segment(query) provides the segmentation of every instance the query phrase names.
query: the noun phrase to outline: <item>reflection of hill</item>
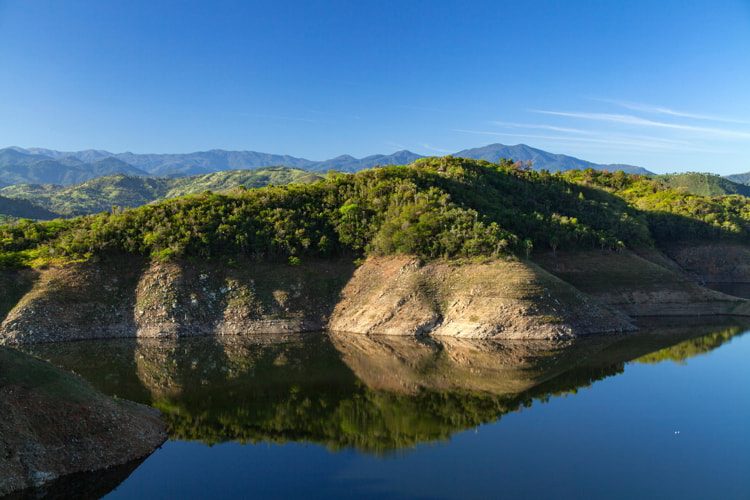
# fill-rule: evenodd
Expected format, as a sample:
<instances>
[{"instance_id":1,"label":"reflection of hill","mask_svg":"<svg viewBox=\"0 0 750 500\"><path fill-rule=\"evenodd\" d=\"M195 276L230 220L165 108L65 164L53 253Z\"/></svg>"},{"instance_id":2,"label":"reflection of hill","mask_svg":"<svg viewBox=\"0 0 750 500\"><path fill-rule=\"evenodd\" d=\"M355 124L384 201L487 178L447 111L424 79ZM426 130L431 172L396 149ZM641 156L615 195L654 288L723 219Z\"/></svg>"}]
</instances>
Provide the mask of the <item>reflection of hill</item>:
<instances>
[{"instance_id":1,"label":"reflection of hill","mask_svg":"<svg viewBox=\"0 0 750 500\"><path fill-rule=\"evenodd\" d=\"M742 330L738 326L678 328L655 326L638 335L593 338L570 342L495 342L452 339L424 340L402 337L378 337L335 335L291 336L280 340L246 337L211 337L161 341L156 340L83 342L52 346L29 346L38 354L78 371L101 390L151 404L163 411L173 439L199 440L210 443L231 440L246 442L269 441L279 442L304 440L321 443L334 449L353 447L376 454L450 437L453 433L494 420L509 412L556 395L569 393L624 370L625 363L634 359L653 362L683 358L715 348Z\"/></svg>"},{"instance_id":2,"label":"reflection of hill","mask_svg":"<svg viewBox=\"0 0 750 500\"><path fill-rule=\"evenodd\" d=\"M743 332L743 328L739 326L730 326L725 329L699 337L686 340L666 348L639 357L636 361L643 363L658 363L664 361L672 361L680 363L684 362L689 358L710 352L733 339L738 334Z\"/></svg>"},{"instance_id":3,"label":"reflection of hill","mask_svg":"<svg viewBox=\"0 0 750 500\"><path fill-rule=\"evenodd\" d=\"M344 361L369 389L410 394L415 394L421 391L458 391L483 392L499 396L517 394L561 373L568 370L596 351L613 342L614 337L608 336L576 341L484 341L445 337L438 340L387 336L372 337L359 335L331 334L332 342L340 352Z\"/></svg>"}]
</instances>

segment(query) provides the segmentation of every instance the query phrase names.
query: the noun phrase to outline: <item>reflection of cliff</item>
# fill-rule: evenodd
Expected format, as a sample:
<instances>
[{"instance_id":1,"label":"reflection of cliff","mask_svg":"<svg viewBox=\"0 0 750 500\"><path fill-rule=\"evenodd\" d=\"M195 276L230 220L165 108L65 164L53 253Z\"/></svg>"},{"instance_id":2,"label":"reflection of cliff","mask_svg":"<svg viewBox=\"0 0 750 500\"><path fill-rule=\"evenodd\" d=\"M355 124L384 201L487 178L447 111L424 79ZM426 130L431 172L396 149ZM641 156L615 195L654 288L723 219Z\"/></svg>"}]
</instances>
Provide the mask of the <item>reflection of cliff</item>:
<instances>
[{"instance_id":1,"label":"reflection of cliff","mask_svg":"<svg viewBox=\"0 0 750 500\"><path fill-rule=\"evenodd\" d=\"M293 335L281 340L237 336L182 339L177 341L137 340L119 349L120 359L113 355L91 366L94 346L106 347L111 341L75 343L77 354L69 350L55 359L58 347L33 346L37 352L80 372L100 389L152 404L163 411L172 438L204 441L210 443L231 440L246 442L313 441L334 449L353 447L369 452L382 453L450 437L453 433L495 420L509 412L556 395L570 393L601 379L623 372L626 362L672 347L687 355L716 347L741 330L696 325L685 329L657 326L643 328L646 333L630 336L592 338L565 342L496 342L453 339L422 340L406 337L370 337L358 335ZM692 350L681 346L701 346Z\"/></svg>"},{"instance_id":2,"label":"reflection of cliff","mask_svg":"<svg viewBox=\"0 0 750 500\"><path fill-rule=\"evenodd\" d=\"M591 354L614 342L615 337L599 337L576 341L489 341L448 338L420 340L406 337L384 336L375 337L339 334L331 334L332 342L341 353L343 360L370 389L413 394L423 391L462 391L483 392L496 395L513 395L528 389L571 368Z\"/></svg>"}]
</instances>

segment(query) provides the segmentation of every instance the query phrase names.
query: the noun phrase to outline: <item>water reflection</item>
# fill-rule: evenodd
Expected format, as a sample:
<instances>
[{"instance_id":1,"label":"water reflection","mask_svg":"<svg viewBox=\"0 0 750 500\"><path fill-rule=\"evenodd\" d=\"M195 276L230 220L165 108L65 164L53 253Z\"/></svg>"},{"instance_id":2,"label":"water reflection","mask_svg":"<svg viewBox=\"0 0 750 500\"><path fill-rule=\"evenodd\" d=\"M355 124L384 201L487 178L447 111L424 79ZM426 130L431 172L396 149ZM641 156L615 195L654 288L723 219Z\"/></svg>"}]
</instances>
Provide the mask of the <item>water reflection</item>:
<instances>
[{"instance_id":1,"label":"water reflection","mask_svg":"<svg viewBox=\"0 0 750 500\"><path fill-rule=\"evenodd\" d=\"M91 341L27 347L31 353L79 373L103 392L158 407L164 414L172 439L197 440L211 444L225 441L254 442L312 441L334 450L351 447L374 454L389 453L425 442L446 439L456 432L501 418L504 414L560 394L567 394L623 371L626 362L656 363L667 360L680 361L715 348L747 328L737 322L698 324L690 320L690 327L655 323L643 325L639 335L601 337L567 342L494 342L451 339L426 339L332 335L313 335L280 337L210 337L173 340L125 340Z\"/></svg>"}]
</instances>

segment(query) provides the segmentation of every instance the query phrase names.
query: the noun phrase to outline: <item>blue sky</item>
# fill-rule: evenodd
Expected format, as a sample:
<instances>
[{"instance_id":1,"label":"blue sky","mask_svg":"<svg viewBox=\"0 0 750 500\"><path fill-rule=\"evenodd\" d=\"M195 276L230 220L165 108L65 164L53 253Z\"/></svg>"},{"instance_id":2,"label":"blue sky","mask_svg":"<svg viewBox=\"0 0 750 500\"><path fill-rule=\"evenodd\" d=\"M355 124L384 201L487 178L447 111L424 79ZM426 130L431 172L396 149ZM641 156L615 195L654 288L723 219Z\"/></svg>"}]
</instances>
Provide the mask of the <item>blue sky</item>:
<instances>
[{"instance_id":1,"label":"blue sky","mask_svg":"<svg viewBox=\"0 0 750 500\"><path fill-rule=\"evenodd\" d=\"M0 145L37 146L66 150L92 148L140 152L185 152L215 148L255 150L321 159L345 153L357 156L407 149L424 154L441 154L495 142L530 145L599 162L636 164L658 171L700 170L725 174L750 170L750 0L678 1L410 1L206 2L0 0Z\"/></svg>"}]
</instances>

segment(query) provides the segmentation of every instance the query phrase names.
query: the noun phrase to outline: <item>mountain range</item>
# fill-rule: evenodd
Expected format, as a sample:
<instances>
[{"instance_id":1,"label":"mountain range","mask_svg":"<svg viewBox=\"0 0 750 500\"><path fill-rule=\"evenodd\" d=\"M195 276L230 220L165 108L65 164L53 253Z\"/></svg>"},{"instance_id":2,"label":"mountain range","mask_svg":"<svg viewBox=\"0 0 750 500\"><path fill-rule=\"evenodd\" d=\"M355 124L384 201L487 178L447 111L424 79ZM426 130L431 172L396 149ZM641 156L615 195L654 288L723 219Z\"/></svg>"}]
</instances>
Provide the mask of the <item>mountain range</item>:
<instances>
[{"instance_id":1,"label":"mountain range","mask_svg":"<svg viewBox=\"0 0 750 500\"><path fill-rule=\"evenodd\" d=\"M316 161L290 156L247 151L233 151L217 150L180 154L154 154L116 153L100 150L89 150L66 152L40 148L11 148L0 149L0 186L18 184L48 184L67 185L80 183L98 177L115 174L135 176L178 177L198 175L227 170L254 169L272 166L283 166L302 169L314 172L325 172L329 170L352 172L380 165L402 165L410 163L424 156L405 150L388 155L380 154L359 158L348 155L342 155L328 160ZM534 169L554 171L592 168L596 169L623 170L628 173L651 174L648 170L636 166L597 164L566 155L551 153L522 144L511 146L492 144L484 147L459 151L454 156L495 161L501 158L510 158L517 161L531 161Z\"/></svg>"}]
</instances>

